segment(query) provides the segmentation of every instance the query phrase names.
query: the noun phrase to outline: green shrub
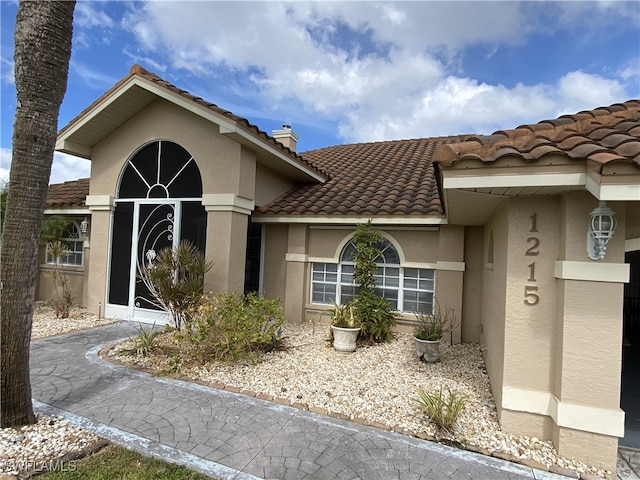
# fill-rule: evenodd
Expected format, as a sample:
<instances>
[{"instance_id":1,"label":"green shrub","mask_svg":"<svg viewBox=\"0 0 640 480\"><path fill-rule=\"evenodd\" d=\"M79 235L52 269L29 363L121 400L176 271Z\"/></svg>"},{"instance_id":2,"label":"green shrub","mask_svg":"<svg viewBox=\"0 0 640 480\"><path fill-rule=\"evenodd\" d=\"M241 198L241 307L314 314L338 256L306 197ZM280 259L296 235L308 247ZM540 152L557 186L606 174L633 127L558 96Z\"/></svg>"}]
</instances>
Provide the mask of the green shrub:
<instances>
[{"instance_id":1,"label":"green shrub","mask_svg":"<svg viewBox=\"0 0 640 480\"><path fill-rule=\"evenodd\" d=\"M238 293L220 294L203 302L192 319L189 331L185 332L182 337L190 342L193 348L192 354L200 361L216 360L255 363L259 360L260 353L282 348L284 338L282 330L285 315L278 299L266 299L252 293L245 295Z\"/></svg>"},{"instance_id":2,"label":"green shrub","mask_svg":"<svg viewBox=\"0 0 640 480\"><path fill-rule=\"evenodd\" d=\"M150 266L143 269L142 278L159 307L169 314L176 329L180 330L190 323L192 314L201 303L205 275L212 267L214 263L206 261L204 254L188 241L182 240L175 249L167 248L160 250Z\"/></svg>"},{"instance_id":3,"label":"green shrub","mask_svg":"<svg viewBox=\"0 0 640 480\"><path fill-rule=\"evenodd\" d=\"M145 357L149 355L155 345L158 336L161 332L161 330L157 330L155 324L149 329L148 329L141 325L137 329L138 335L129 339L133 342L133 348L128 352L133 353L139 356Z\"/></svg>"},{"instance_id":4,"label":"green shrub","mask_svg":"<svg viewBox=\"0 0 640 480\"><path fill-rule=\"evenodd\" d=\"M437 393L431 393L427 392L423 389L418 390L419 398L414 399L419 405L422 411L435 423L437 427L451 433L460 413L464 409L466 402L466 397L461 395L447 387L446 394L441 386Z\"/></svg>"},{"instance_id":5,"label":"green shrub","mask_svg":"<svg viewBox=\"0 0 640 480\"><path fill-rule=\"evenodd\" d=\"M355 308L362 327L361 335L370 343L390 342L393 338L392 327L396 324L394 313L390 303L375 292L375 277L377 270L376 260L381 254L380 246L382 238L381 233L375 230L370 222L358 225L356 232L353 239L354 250L351 258L355 262L353 275L357 288L355 299Z\"/></svg>"}]
</instances>

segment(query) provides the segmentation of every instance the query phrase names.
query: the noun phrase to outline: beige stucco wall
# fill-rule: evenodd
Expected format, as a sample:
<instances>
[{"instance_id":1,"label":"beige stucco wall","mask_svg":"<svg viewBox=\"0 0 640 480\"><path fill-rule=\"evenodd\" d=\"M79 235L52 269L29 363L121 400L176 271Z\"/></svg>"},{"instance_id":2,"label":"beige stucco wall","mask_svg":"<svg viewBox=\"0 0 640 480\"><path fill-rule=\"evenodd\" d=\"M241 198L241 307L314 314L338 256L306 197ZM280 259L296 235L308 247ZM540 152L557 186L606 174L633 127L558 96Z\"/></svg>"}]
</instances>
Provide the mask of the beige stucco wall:
<instances>
[{"instance_id":1,"label":"beige stucco wall","mask_svg":"<svg viewBox=\"0 0 640 480\"><path fill-rule=\"evenodd\" d=\"M269 202L291 189L296 184L286 177L260 164L257 163L255 177L256 177L255 186L255 202L256 206L261 206Z\"/></svg>"},{"instance_id":2,"label":"beige stucco wall","mask_svg":"<svg viewBox=\"0 0 640 480\"><path fill-rule=\"evenodd\" d=\"M626 202L626 226L625 235L626 239L640 239L640 200L636 202Z\"/></svg>"},{"instance_id":3,"label":"beige stucco wall","mask_svg":"<svg viewBox=\"0 0 640 480\"><path fill-rule=\"evenodd\" d=\"M462 342L469 342L478 343L480 340L480 326L482 322L482 308L484 257L484 232L483 227L465 227L464 255L465 265L463 284L462 313L461 326L461 338Z\"/></svg>"},{"instance_id":4,"label":"beige stucco wall","mask_svg":"<svg viewBox=\"0 0 640 480\"><path fill-rule=\"evenodd\" d=\"M498 408L501 425L505 431L553 440L559 454L607 469L615 469L615 451L623 417L619 408L621 363L623 282L624 275L625 203L610 202L609 206L615 210L619 225L604 260L593 261L588 258L586 249L589 212L597 206L597 201L587 192L551 197L511 198L508 204L495 214L485 228L485 246L490 244L489 236L493 233L493 263L485 268L483 286L482 342L486 345L486 362ZM503 323L498 309L504 307Z\"/></svg>"},{"instance_id":5,"label":"beige stucco wall","mask_svg":"<svg viewBox=\"0 0 640 480\"><path fill-rule=\"evenodd\" d=\"M88 264L89 271L87 278L86 306L91 312L97 313L100 309L103 313L106 301L106 282L108 267L108 248L110 233L111 212L108 210L93 210L91 217L92 224L90 233L91 243L91 258Z\"/></svg>"},{"instance_id":6,"label":"beige stucco wall","mask_svg":"<svg viewBox=\"0 0 640 480\"><path fill-rule=\"evenodd\" d=\"M263 287L264 295L269 298L280 298L284 303L286 290L286 263L285 259L287 251L288 241L288 225L284 224L265 224L264 229L263 273Z\"/></svg>"},{"instance_id":7,"label":"beige stucco wall","mask_svg":"<svg viewBox=\"0 0 640 480\"><path fill-rule=\"evenodd\" d=\"M51 264L41 263L38 269L38 279L36 285L36 299L43 301L58 300L58 294L62 296L62 289L59 285L57 292L54 280L50 275L54 272ZM61 272L66 276L68 288L72 295L73 303L82 305L84 303L85 267L72 266L64 266Z\"/></svg>"},{"instance_id":8,"label":"beige stucco wall","mask_svg":"<svg viewBox=\"0 0 640 480\"><path fill-rule=\"evenodd\" d=\"M555 197L518 197L510 200L508 220L509 225L507 251L507 260L505 328L505 358L518 359L504 364L504 384L514 387L535 390L549 391L551 387L551 372L552 356L555 346L554 333L556 301L556 280L554 276L554 267L558 249L559 218L557 214L558 202ZM536 232L532 227L534 214L536 219ZM533 295L537 295L539 299L536 305L527 304L536 302ZM526 289L531 295L524 294ZM535 370L530 367L536 365Z\"/></svg>"},{"instance_id":9,"label":"beige stucco wall","mask_svg":"<svg viewBox=\"0 0 640 480\"><path fill-rule=\"evenodd\" d=\"M490 218L484 228L484 251L483 292L481 313L480 342L485 348L485 362L496 404L499 416L502 412L502 394L505 342L506 289L508 226L509 205L505 204Z\"/></svg>"}]
</instances>

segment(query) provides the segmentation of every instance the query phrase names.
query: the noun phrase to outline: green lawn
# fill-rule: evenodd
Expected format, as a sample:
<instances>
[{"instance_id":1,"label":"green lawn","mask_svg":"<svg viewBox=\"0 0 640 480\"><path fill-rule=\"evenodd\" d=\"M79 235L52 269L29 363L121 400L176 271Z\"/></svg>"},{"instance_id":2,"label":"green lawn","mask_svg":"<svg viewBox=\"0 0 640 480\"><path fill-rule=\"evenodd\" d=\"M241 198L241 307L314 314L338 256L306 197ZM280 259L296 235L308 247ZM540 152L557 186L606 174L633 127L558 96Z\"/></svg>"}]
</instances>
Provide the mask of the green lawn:
<instances>
[{"instance_id":1,"label":"green lawn","mask_svg":"<svg viewBox=\"0 0 640 480\"><path fill-rule=\"evenodd\" d=\"M92 480L154 480L158 479L179 480L209 480L209 477L190 470L182 466L168 463L149 457L143 456L135 452L116 446L109 445L99 452L81 460L58 465L57 471L48 472L37 478L49 480L69 480L73 479Z\"/></svg>"}]
</instances>

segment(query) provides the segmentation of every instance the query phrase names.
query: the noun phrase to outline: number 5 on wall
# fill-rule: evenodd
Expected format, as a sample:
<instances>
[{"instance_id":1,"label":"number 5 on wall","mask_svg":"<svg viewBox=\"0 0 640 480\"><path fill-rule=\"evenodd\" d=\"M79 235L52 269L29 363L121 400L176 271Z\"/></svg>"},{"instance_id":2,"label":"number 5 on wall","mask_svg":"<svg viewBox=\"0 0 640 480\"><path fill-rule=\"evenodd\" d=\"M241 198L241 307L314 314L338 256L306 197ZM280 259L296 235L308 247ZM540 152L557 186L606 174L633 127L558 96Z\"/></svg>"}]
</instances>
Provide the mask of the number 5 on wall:
<instances>
[{"instance_id":1,"label":"number 5 on wall","mask_svg":"<svg viewBox=\"0 0 640 480\"><path fill-rule=\"evenodd\" d=\"M525 305L531 305L529 306L535 305L539 303L538 288L537 286L532 286L524 285L524 301Z\"/></svg>"}]
</instances>

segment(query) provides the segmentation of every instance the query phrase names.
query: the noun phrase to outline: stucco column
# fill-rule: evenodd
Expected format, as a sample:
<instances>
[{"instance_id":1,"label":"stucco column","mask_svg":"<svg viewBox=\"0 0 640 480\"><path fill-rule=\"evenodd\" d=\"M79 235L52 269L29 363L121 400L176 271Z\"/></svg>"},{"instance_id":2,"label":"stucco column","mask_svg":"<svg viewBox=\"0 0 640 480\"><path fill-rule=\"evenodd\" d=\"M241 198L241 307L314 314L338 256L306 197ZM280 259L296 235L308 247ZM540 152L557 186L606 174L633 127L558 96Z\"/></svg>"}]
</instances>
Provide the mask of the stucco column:
<instances>
[{"instance_id":1,"label":"stucco column","mask_svg":"<svg viewBox=\"0 0 640 480\"><path fill-rule=\"evenodd\" d=\"M462 302L463 292L463 279L465 266L464 261L464 227L456 225L444 225L440 227L439 235L438 256L436 278L435 296L443 312L446 307L453 309L456 317L457 325L453 333L453 343L459 343L461 339ZM445 337L443 341L450 340Z\"/></svg>"},{"instance_id":2,"label":"stucco column","mask_svg":"<svg viewBox=\"0 0 640 480\"><path fill-rule=\"evenodd\" d=\"M307 226L303 224L289 224L288 243L286 258L286 291L284 308L286 321L301 323L305 316L305 304L308 293L308 287L309 283L307 277L306 272L308 244L308 233Z\"/></svg>"},{"instance_id":3,"label":"stucco column","mask_svg":"<svg viewBox=\"0 0 640 480\"><path fill-rule=\"evenodd\" d=\"M615 470L618 440L624 433L624 414L620 407L621 351L622 340L623 288L629 277L629 266L624 263L625 213L623 204L609 203L616 212L618 227L607 249L606 257L599 261L590 260L586 253L586 234L590 211L597 206L597 200L588 195L572 194L565 197L563 204L563 239L560 259L555 262L555 275L559 286L556 360L551 414L554 419L553 440L560 455L578 459L595 466Z\"/></svg>"},{"instance_id":4,"label":"stucco column","mask_svg":"<svg viewBox=\"0 0 640 480\"><path fill-rule=\"evenodd\" d=\"M90 242L92 247L90 258L85 258L86 291L85 296L85 307L94 313L98 313L99 307L104 316L106 301L107 273L109 269L108 262L111 220L114 207L114 200L112 196L106 195L89 195L86 199L86 203L91 212Z\"/></svg>"},{"instance_id":5,"label":"stucco column","mask_svg":"<svg viewBox=\"0 0 640 480\"><path fill-rule=\"evenodd\" d=\"M244 284L247 234L248 218L254 207L254 201L234 194L204 194L202 203L208 213L207 222L206 257L208 261L213 261L214 265L205 278L205 292L244 292Z\"/></svg>"},{"instance_id":6,"label":"stucco column","mask_svg":"<svg viewBox=\"0 0 640 480\"><path fill-rule=\"evenodd\" d=\"M492 248L506 248L504 312L503 382L498 395L500 399L499 416L501 424L506 431L551 440L551 412L549 408L554 370L554 354L557 342L555 333L557 309L557 287L553 272L559 249L559 201L554 197L518 197L510 199L506 217L507 236ZM494 251L495 258L500 257L502 252Z\"/></svg>"}]
</instances>

